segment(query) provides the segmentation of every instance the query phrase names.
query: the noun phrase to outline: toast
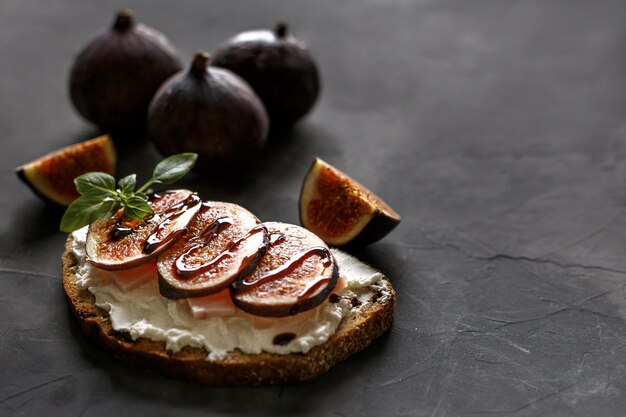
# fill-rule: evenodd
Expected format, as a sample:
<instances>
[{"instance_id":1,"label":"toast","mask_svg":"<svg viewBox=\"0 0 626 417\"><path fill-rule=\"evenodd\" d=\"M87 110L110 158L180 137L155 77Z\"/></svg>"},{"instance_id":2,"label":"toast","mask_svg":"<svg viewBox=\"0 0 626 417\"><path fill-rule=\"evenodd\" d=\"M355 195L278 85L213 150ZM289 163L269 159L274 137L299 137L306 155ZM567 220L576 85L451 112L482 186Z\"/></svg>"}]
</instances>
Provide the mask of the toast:
<instances>
[{"instance_id":1,"label":"toast","mask_svg":"<svg viewBox=\"0 0 626 417\"><path fill-rule=\"evenodd\" d=\"M218 359L209 359L209 352L205 348L186 346L177 351L166 349L165 341L156 341L141 337L134 340L128 332L114 330L108 312L96 306L94 296L89 290L81 288L75 280L79 261L72 250L73 235L69 234L62 260L64 289L70 308L88 339L127 363L150 369L167 376L215 386L274 384L300 382L310 380L329 370L333 366L366 347L374 340L390 328L395 310L395 292L389 280L385 276L380 279L372 296L343 318L334 333L323 343L313 347L305 353L289 353L285 354L269 353L250 354L235 350Z\"/></svg>"}]
</instances>

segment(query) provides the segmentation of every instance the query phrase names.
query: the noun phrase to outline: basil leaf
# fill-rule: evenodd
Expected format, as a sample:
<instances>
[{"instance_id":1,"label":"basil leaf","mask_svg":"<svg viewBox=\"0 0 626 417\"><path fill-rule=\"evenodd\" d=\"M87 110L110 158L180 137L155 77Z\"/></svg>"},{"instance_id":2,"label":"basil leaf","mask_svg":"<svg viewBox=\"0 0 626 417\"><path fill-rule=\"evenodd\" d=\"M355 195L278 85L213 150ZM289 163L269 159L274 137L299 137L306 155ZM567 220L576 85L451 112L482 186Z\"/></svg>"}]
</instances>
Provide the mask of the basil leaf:
<instances>
[{"instance_id":1,"label":"basil leaf","mask_svg":"<svg viewBox=\"0 0 626 417\"><path fill-rule=\"evenodd\" d=\"M98 196L102 197L115 192L115 181L114 177L108 174L100 172L90 172L77 177L74 180L77 190L81 195Z\"/></svg>"},{"instance_id":2,"label":"basil leaf","mask_svg":"<svg viewBox=\"0 0 626 417\"><path fill-rule=\"evenodd\" d=\"M160 162L155 168L151 182L155 183L170 184L177 181L190 171L196 162L198 155L194 153L182 153L180 154L174 155L167 158Z\"/></svg>"},{"instance_id":3,"label":"basil leaf","mask_svg":"<svg viewBox=\"0 0 626 417\"><path fill-rule=\"evenodd\" d=\"M124 212L125 216L130 218L139 220L144 218L154 213L150 205L146 199L136 196L130 196L122 201L122 205L124 206Z\"/></svg>"},{"instance_id":4,"label":"basil leaf","mask_svg":"<svg viewBox=\"0 0 626 417\"><path fill-rule=\"evenodd\" d=\"M116 189L115 178L108 174L101 172L93 172L81 175L74 180L77 191L82 195L68 207L61 221L60 227L63 232L70 232L76 230L95 221L112 215L120 206L124 206L124 214L128 217L134 219L142 219L154 213L145 194L151 191L149 187L154 183L170 184L182 178L195 165L198 155L194 153L184 153L169 157L157 164L151 179L136 190L136 175L132 174L120 179Z\"/></svg>"},{"instance_id":5,"label":"basil leaf","mask_svg":"<svg viewBox=\"0 0 626 417\"><path fill-rule=\"evenodd\" d=\"M119 204L119 200L111 197L103 198L99 196L87 196L83 195L74 201L65 212L62 218L60 226L60 230L64 232L71 232L89 224L99 219L109 217Z\"/></svg>"},{"instance_id":6,"label":"basil leaf","mask_svg":"<svg viewBox=\"0 0 626 417\"><path fill-rule=\"evenodd\" d=\"M123 178L118 181L118 186L122 193L127 194L132 194L135 189L136 185L136 174L132 174Z\"/></svg>"}]
</instances>

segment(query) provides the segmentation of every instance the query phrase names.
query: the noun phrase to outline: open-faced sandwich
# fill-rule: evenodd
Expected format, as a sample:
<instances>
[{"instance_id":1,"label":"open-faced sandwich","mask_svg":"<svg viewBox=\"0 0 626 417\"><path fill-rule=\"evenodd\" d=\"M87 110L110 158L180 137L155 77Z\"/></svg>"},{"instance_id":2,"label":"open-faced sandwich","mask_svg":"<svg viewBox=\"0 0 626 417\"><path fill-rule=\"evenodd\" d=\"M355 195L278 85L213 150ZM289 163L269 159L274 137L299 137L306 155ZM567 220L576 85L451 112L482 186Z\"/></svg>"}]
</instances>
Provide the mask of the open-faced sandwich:
<instances>
[{"instance_id":1,"label":"open-faced sandwich","mask_svg":"<svg viewBox=\"0 0 626 417\"><path fill-rule=\"evenodd\" d=\"M88 338L125 361L155 370L165 375L215 385L279 383L310 380L368 345L391 326L396 296L389 280L379 272L344 252L330 248L314 234L299 226L275 222L262 223L252 213L235 204L202 200L189 190L175 190L152 195L149 201L153 214L141 220L127 218L121 208L110 217L96 221L70 234L63 257L63 285L72 310Z\"/></svg>"}]
</instances>

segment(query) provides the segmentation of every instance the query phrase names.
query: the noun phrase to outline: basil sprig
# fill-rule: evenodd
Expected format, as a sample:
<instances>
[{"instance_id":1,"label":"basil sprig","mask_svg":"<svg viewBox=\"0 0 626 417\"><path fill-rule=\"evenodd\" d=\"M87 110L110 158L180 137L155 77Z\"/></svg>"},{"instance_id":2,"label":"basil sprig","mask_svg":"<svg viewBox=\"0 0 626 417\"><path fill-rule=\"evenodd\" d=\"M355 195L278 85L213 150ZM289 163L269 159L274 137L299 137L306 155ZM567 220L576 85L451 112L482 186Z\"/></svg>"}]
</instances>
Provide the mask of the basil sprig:
<instances>
[{"instance_id":1,"label":"basil sprig","mask_svg":"<svg viewBox=\"0 0 626 417\"><path fill-rule=\"evenodd\" d=\"M171 184L179 180L192 169L197 159L197 153L183 153L171 156L163 160L155 167L152 177L136 190L136 175L132 174L120 179L116 185L115 178L107 173L97 172L90 172L75 178L74 182L80 195L66 210L61 220L60 229L64 232L71 232L95 221L109 217L122 207L125 216L132 219L142 219L153 214L152 209L148 201L148 193L153 192L149 187L154 184Z\"/></svg>"}]
</instances>

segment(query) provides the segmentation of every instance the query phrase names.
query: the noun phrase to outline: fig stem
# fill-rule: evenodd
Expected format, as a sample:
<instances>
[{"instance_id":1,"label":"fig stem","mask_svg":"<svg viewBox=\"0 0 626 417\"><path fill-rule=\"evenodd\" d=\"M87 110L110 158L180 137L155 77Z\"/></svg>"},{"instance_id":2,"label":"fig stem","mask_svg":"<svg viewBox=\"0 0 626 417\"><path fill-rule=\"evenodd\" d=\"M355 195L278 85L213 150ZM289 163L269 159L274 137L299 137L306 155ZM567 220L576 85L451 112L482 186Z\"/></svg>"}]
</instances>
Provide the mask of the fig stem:
<instances>
[{"instance_id":1,"label":"fig stem","mask_svg":"<svg viewBox=\"0 0 626 417\"><path fill-rule=\"evenodd\" d=\"M194 54L193 60L190 69L191 74L197 77L201 77L207 75L207 67L210 60L210 56L207 52L201 51Z\"/></svg>"},{"instance_id":2,"label":"fig stem","mask_svg":"<svg viewBox=\"0 0 626 417\"><path fill-rule=\"evenodd\" d=\"M134 13L129 9L121 9L117 14L113 26L114 29L119 32L123 32L127 30L132 27L135 23Z\"/></svg>"},{"instance_id":3,"label":"fig stem","mask_svg":"<svg viewBox=\"0 0 626 417\"><path fill-rule=\"evenodd\" d=\"M288 32L288 24L284 21L281 20L276 23L274 31L276 36L281 39L285 38Z\"/></svg>"}]
</instances>

